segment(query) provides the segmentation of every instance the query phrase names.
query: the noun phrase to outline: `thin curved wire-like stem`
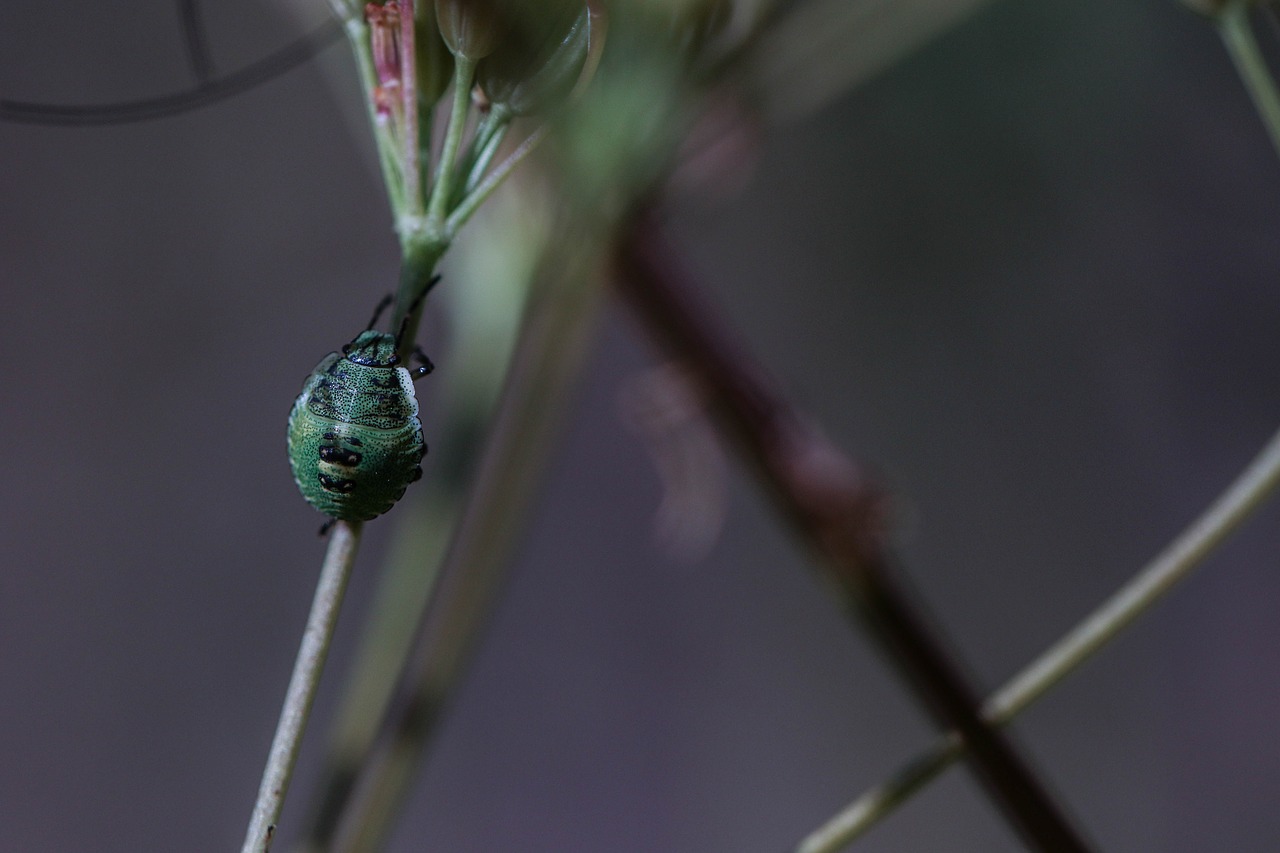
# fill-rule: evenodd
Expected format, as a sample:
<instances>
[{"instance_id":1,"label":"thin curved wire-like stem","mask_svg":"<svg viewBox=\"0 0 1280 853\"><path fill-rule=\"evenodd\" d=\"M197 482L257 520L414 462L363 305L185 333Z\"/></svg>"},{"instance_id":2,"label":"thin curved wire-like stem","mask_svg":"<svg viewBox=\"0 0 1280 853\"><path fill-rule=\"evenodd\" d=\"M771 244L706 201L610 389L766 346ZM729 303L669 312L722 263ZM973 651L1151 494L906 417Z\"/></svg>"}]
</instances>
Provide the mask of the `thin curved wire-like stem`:
<instances>
[{"instance_id":1,"label":"thin curved wire-like stem","mask_svg":"<svg viewBox=\"0 0 1280 853\"><path fill-rule=\"evenodd\" d=\"M209 49L203 20L196 0L179 0L178 5L179 16L183 31L184 45L193 74L201 87L207 84L213 76L213 63Z\"/></svg>"},{"instance_id":2,"label":"thin curved wire-like stem","mask_svg":"<svg viewBox=\"0 0 1280 853\"><path fill-rule=\"evenodd\" d=\"M1213 17L1226 48L1231 57L1276 149L1280 154L1280 98L1275 81L1260 50L1252 30L1249 18L1250 9L1255 5L1254 0L1228 0Z\"/></svg>"},{"instance_id":3,"label":"thin curved wire-like stem","mask_svg":"<svg viewBox=\"0 0 1280 853\"><path fill-rule=\"evenodd\" d=\"M168 117L201 108L251 90L304 64L339 38L343 26L331 19L306 35L267 56L231 73L204 81L194 88L156 97L102 104L56 104L0 99L0 122L52 126L86 126L122 124Z\"/></svg>"},{"instance_id":4,"label":"thin curved wire-like stem","mask_svg":"<svg viewBox=\"0 0 1280 853\"><path fill-rule=\"evenodd\" d=\"M308 619L250 821L242 853L268 853L298 755L301 739L314 699L360 539L361 523L338 522L334 524Z\"/></svg>"},{"instance_id":5,"label":"thin curved wire-like stem","mask_svg":"<svg viewBox=\"0 0 1280 853\"><path fill-rule=\"evenodd\" d=\"M1200 564L1280 486L1280 432L1276 433L1237 479L1202 514L1125 585L1049 649L993 694L984 705L984 716L991 724L1004 725L1038 699L1131 623ZM965 753L958 737L953 734L943 738L902 767L894 776L867 792L800 843L796 853L833 853L844 848L955 762Z\"/></svg>"}]
</instances>

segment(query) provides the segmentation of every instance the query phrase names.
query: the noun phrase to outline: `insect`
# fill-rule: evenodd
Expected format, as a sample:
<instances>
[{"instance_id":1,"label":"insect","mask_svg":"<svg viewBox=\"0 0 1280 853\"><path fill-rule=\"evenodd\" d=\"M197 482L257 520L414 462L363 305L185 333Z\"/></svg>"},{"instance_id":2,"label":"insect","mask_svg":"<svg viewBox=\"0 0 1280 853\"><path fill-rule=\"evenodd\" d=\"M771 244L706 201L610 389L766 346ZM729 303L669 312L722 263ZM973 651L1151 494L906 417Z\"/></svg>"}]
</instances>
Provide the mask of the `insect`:
<instances>
[{"instance_id":1,"label":"insect","mask_svg":"<svg viewBox=\"0 0 1280 853\"><path fill-rule=\"evenodd\" d=\"M373 328L392 298L388 295L378 306L368 327L340 351L326 355L309 375L289 414L288 449L294 479L303 495L314 508L340 521L367 521L388 511L403 495L408 485L422 476L421 461L426 452L413 381L433 371L433 366L419 348L414 354L422 365L411 370L399 365L398 350L407 326L407 319L396 336ZM414 304L412 311L439 277L435 278Z\"/></svg>"}]
</instances>

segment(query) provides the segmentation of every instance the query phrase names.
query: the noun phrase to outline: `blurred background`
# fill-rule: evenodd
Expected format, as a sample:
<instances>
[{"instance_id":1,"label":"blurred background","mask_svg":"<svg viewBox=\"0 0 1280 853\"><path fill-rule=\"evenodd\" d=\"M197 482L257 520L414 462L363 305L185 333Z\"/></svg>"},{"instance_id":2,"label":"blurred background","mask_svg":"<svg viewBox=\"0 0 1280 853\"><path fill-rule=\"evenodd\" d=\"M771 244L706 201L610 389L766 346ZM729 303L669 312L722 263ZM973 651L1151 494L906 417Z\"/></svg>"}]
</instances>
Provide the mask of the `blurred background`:
<instances>
[{"instance_id":1,"label":"blurred background","mask_svg":"<svg viewBox=\"0 0 1280 853\"><path fill-rule=\"evenodd\" d=\"M740 194L678 201L669 232L750 347L839 444L880 472L896 496L895 524L907 574L983 689L995 688L1115 589L1216 495L1280 424L1280 164L1211 26L1171 2L1083 0L1072 4L993 3L884 73L806 118L765 131ZM298 497L285 457L284 419L306 372L358 328L397 275L398 255L365 129L343 118L359 105L344 46L249 93L189 115L102 129L0 125L0 430L5 446L0 542L0 851L234 850L240 845L323 552L318 515ZM696 562L673 560L652 541L661 488L645 446L619 415L619 389L656 360L633 318L611 307L497 612L394 839L393 851L774 851L786 849L931 739L930 726L822 586L741 471L731 467L728 517L719 543ZM1101 849L1120 851L1267 850L1280 841L1280 678L1279 504L1264 510L1194 578L1017 722L1014 733ZM166 93L192 83L173 2L146 0L120 6L56 0L6 9L0 32L0 99L101 103ZM870 851L1017 851L1018 842L964 771L955 768L853 848ZM295 837L359 620L396 515L370 524L276 849ZM218 70L227 72L270 52L324 18L320 2L306 21L268 4L236 0L203 8ZM438 364L450 358L435 318L424 342ZM431 442L431 379L419 385Z\"/></svg>"}]
</instances>

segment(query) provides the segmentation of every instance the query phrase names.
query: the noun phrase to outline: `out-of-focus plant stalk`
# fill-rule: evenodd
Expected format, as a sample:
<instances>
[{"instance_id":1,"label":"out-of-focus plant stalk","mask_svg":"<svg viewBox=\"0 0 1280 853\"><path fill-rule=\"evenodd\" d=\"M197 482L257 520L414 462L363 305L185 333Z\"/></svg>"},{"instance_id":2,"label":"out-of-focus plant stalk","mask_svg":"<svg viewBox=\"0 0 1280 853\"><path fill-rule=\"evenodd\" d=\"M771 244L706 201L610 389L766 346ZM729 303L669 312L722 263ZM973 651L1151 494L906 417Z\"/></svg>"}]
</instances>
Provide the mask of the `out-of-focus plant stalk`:
<instances>
[{"instance_id":1,"label":"out-of-focus plant stalk","mask_svg":"<svg viewBox=\"0 0 1280 853\"><path fill-rule=\"evenodd\" d=\"M984 716L992 725L1004 725L1036 701L1119 633L1204 561L1280 486L1280 432L1276 433L1251 463L1208 509L1108 600L995 693L984 703ZM801 842L796 853L834 853L854 840L965 754L959 737L948 735L904 765L892 778L872 789Z\"/></svg>"},{"instance_id":2,"label":"out-of-focus plant stalk","mask_svg":"<svg viewBox=\"0 0 1280 853\"><path fill-rule=\"evenodd\" d=\"M555 412L556 390L581 356L574 344L585 331L583 304L598 302L598 288L590 287L593 251L580 249L549 269L560 281L576 282L582 299L561 297L555 310L570 321L516 361L522 371L539 364L557 381L547 390L540 379L523 388L518 373L504 404L504 421L480 474L475 496L447 558L449 566L466 567L454 585L445 580L440 615L423 631L418 660L398 689L397 710L386 719L380 744L362 774L357 797L326 805L342 812L344 842L319 848L370 851L379 847L451 689L501 574L502 560L541 458L529 450ZM845 459L793 417L752 422L754 403L773 406L766 387L750 389L740 437L759 427L781 443L754 457L787 515L826 561L850 606L858 611L937 716L960 727L974 751L977 770L1022 832L1038 849L1072 851L1086 848L1014 752L978 718L976 702L884 569L885 553L873 529L876 495L862 490ZM559 190L594 215L596 249L607 246L624 209L649 191L668 166L689 106L688 60L715 26L715 14L661 48L662 11L636 4L631 24L611 96L597 100L594 110L566 115L571 131L562 142L561 161L575 164ZM415 246L422 258L410 278L420 283L463 221L541 137L541 130L482 180L471 168L488 156L488 143L473 135L471 152L459 158L475 58L467 54L477 32L459 12L487 5L436 0L442 36L455 58L455 86L450 120L427 207L423 242L405 240L407 259ZM547 91L557 90L575 63L567 62L565 72L549 72ZM592 46L570 38L564 42L592 59ZM691 321L669 305L668 325ZM454 196L455 170L467 197ZM397 311L405 312L407 285L403 287ZM525 340L538 333L538 322L526 327ZM598 215L602 204L616 215ZM679 24L697 25L697 15Z\"/></svg>"},{"instance_id":3,"label":"out-of-focus plant stalk","mask_svg":"<svg viewBox=\"0 0 1280 853\"><path fill-rule=\"evenodd\" d=\"M940 725L957 729L970 749L971 769L1031 848L1060 853L1090 849L1007 740L979 715L977 699L909 597L899 587L891 573L890 560L880 523L884 496L864 480L854 464L790 406L750 357L733 345L707 307L701 304L676 260L652 223L640 216L622 242L617 263L617 279L622 292L650 332L681 362L779 511L826 570L840 596Z\"/></svg>"},{"instance_id":4,"label":"out-of-focus plant stalk","mask_svg":"<svg viewBox=\"0 0 1280 853\"><path fill-rule=\"evenodd\" d=\"M1244 471L1206 511L1120 590L988 699L983 708L984 717L994 725L1005 725L1121 632L1193 570L1251 515L1280 485L1280 433L1276 434ZM834 853L854 841L964 755L966 747L953 732L905 764L894 776L867 792L802 841L796 853ZM1257 0L1184 0L1188 6L1210 18L1215 24L1272 141L1280 154L1280 92L1253 35L1249 14Z\"/></svg>"},{"instance_id":5,"label":"out-of-focus plant stalk","mask_svg":"<svg viewBox=\"0 0 1280 853\"><path fill-rule=\"evenodd\" d=\"M758 102L769 119L790 120L809 114L852 89L976 12L991 0L809 0L783 11L774 6L769 7L767 26L759 26L751 35L751 50L736 57L734 64L745 72L747 95Z\"/></svg>"},{"instance_id":6,"label":"out-of-focus plant stalk","mask_svg":"<svg viewBox=\"0 0 1280 853\"><path fill-rule=\"evenodd\" d=\"M600 301L599 276L582 260L557 254L558 263L545 270L512 362L513 370L465 512L448 552L436 598L435 613L418 637L414 661L404 674L378 744L363 765L359 783L346 802L329 804L342 812L336 840L312 839L312 849L364 853L380 850L421 762L426 746L462 672L495 595L504 580L509 549L528 514L528 506L582 364Z\"/></svg>"},{"instance_id":7,"label":"out-of-focus plant stalk","mask_svg":"<svg viewBox=\"0 0 1280 853\"><path fill-rule=\"evenodd\" d=\"M574 179L560 182L556 195L536 194L555 201L558 213L539 211L520 228L503 228L503 246L489 246L489 252L501 253L533 222L557 221L562 227L545 243L538 278L498 418L465 513L449 552L429 619L419 635L413 664L404 672L391 713L385 717L377 745L341 798L326 799L328 835L312 838L309 849L331 851L375 851L389 831L404 792L420 764L440 714L446 706L505 572L506 551L520 528L552 435L567 406L563 401L579 369L601 296L599 268L636 175L645 176L654 143L667 144L666 136L653 137L652 110L641 107L679 95L664 58L648 79L661 85L636 87L634 72L616 80L610 97L602 96L561 139L559 162ZM493 189L493 180L509 171L542 135L537 132L475 187L469 198L483 199ZM453 216L468 215L468 201L463 199ZM614 136L601 136L600 127L608 128ZM635 172L637 158L646 168Z\"/></svg>"},{"instance_id":8,"label":"out-of-focus plant stalk","mask_svg":"<svg viewBox=\"0 0 1280 853\"><path fill-rule=\"evenodd\" d=\"M1250 10L1257 4L1255 0L1227 0L1210 14L1236 67L1273 144L1280 154L1280 99L1275 80L1257 44L1250 21Z\"/></svg>"},{"instance_id":9,"label":"out-of-focus plant stalk","mask_svg":"<svg viewBox=\"0 0 1280 853\"><path fill-rule=\"evenodd\" d=\"M331 8L344 24L357 64L402 253L402 269L391 326L399 332L399 356L406 361L415 350L424 297L434 277L435 268L463 225L540 139L538 134L473 188L456 199L452 187L467 182L472 164L458 164L457 156L466 128L476 60L491 50L498 33L494 18L476 12L489 6L479 1L435 0L434 9L442 14L438 31L434 15L416 13L414 0L394 0L361 8L351 0L330 0ZM320 584L326 596L326 630L317 635L309 625L244 846L246 853L265 853L283 802L302 732L326 653L342 590L356 552L358 525L337 524ZM430 150L420 112L428 113L444 89L440 72L443 59L442 36L454 58L454 94L442 152L429 194L425 181ZM341 583L334 595L330 566L339 545L343 560ZM431 595L430 576L421 583L422 597Z\"/></svg>"},{"instance_id":10,"label":"out-of-focus plant stalk","mask_svg":"<svg viewBox=\"0 0 1280 853\"><path fill-rule=\"evenodd\" d=\"M368 612L361 641L341 694L344 698L331 731L323 769L313 791L307 838L296 851L316 851L329 845L336 831L336 822L389 706L396 682L438 580L446 550L466 502L509 363L525 301L530 254L541 237L529 224L537 221L537 212L499 202L477 233L464 234L454 249L453 274L468 283L447 293L454 339L436 406L442 420L432 442L432 463L417 495L410 493L400 513L396 536ZM492 252L487 243L494 233L508 233L522 222L521 240L507 240L501 252Z\"/></svg>"}]
</instances>

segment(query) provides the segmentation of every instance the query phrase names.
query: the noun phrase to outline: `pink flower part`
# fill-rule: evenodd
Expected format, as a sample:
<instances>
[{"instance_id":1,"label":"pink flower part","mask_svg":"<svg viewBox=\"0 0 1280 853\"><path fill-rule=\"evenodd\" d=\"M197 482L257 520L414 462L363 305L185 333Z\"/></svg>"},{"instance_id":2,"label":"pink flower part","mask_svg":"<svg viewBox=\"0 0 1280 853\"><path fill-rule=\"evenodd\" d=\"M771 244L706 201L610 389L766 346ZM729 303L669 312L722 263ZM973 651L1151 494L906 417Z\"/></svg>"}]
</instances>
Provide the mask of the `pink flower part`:
<instances>
[{"instance_id":1,"label":"pink flower part","mask_svg":"<svg viewBox=\"0 0 1280 853\"><path fill-rule=\"evenodd\" d=\"M398 90L402 79L402 71L400 37L400 8L397 0L389 0L385 5L367 4L365 10L365 17L370 26L371 47L376 73L382 88Z\"/></svg>"}]
</instances>

